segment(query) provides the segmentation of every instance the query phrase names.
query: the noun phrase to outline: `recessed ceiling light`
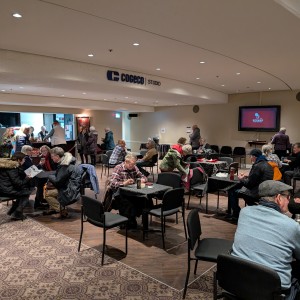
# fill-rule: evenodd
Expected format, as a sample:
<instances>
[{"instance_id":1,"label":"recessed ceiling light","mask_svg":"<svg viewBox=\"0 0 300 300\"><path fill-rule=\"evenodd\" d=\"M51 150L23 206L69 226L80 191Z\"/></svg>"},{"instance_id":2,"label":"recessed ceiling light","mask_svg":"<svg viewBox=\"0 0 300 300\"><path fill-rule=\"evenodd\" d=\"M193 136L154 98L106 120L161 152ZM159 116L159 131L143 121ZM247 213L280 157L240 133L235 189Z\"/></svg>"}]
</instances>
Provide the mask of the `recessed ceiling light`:
<instances>
[{"instance_id":1,"label":"recessed ceiling light","mask_svg":"<svg viewBox=\"0 0 300 300\"><path fill-rule=\"evenodd\" d=\"M240 75L242 73L238 72L237 71L236 75Z\"/></svg>"},{"instance_id":2,"label":"recessed ceiling light","mask_svg":"<svg viewBox=\"0 0 300 300\"><path fill-rule=\"evenodd\" d=\"M159 103L158 99L157 101L156 99L155 103Z\"/></svg>"},{"instance_id":3,"label":"recessed ceiling light","mask_svg":"<svg viewBox=\"0 0 300 300\"><path fill-rule=\"evenodd\" d=\"M157 72L158 71L162 70L160 68L156 68Z\"/></svg>"},{"instance_id":4,"label":"recessed ceiling light","mask_svg":"<svg viewBox=\"0 0 300 300\"><path fill-rule=\"evenodd\" d=\"M178 104L175 104L175 106L178 106Z\"/></svg>"},{"instance_id":5,"label":"recessed ceiling light","mask_svg":"<svg viewBox=\"0 0 300 300\"><path fill-rule=\"evenodd\" d=\"M66 95L61 95L61 97L64 97Z\"/></svg>"},{"instance_id":6,"label":"recessed ceiling light","mask_svg":"<svg viewBox=\"0 0 300 300\"><path fill-rule=\"evenodd\" d=\"M124 97L127 99L130 97L126 96Z\"/></svg>"},{"instance_id":7,"label":"recessed ceiling light","mask_svg":"<svg viewBox=\"0 0 300 300\"><path fill-rule=\"evenodd\" d=\"M0 91L4 92L7 90L4 89Z\"/></svg>"},{"instance_id":8,"label":"recessed ceiling light","mask_svg":"<svg viewBox=\"0 0 300 300\"><path fill-rule=\"evenodd\" d=\"M220 85L223 87L226 85L224 84Z\"/></svg>"},{"instance_id":9,"label":"recessed ceiling light","mask_svg":"<svg viewBox=\"0 0 300 300\"><path fill-rule=\"evenodd\" d=\"M22 15L18 13L13 13L13 17L18 18L22 18Z\"/></svg>"},{"instance_id":10,"label":"recessed ceiling light","mask_svg":"<svg viewBox=\"0 0 300 300\"><path fill-rule=\"evenodd\" d=\"M200 64L205 64L205 61L200 61Z\"/></svg>"},{"instance_id":11,"label":"recessed ceiling light","mask_svg":"<svg viewBox=\"0 0 300 300\"><path fill-rule=\"evenodd\" d=\"M140 44L136 42L134 44L133 42L133 46L139 46Z\"/></svg>"},{"instance_id":12,"label":"recessed ceiling light","mask_svg":"<svg viewBox=\"0 0 300 300\"><path fill-rule=\"evenodd\" d=\"M271 88L267 88L270 90L271 90Z\"/></svg>"},{"instance_id":13,"label":"recessed ceiling light","mask_svg":"<svg viewBox=\"0 0 300 300\"><path fill-rule=\"evenodd\" d=\"M92 53L87 55L90 57L93 57L94 55Z\"/></svg>"},{"instance_id":14,"label":"recessed ceiling light","mask_svg":"<svg viewBox=\"0 0 300 300\"><path fill-rule=\"evenodd\" d=\"M259 84L262 82L258 81L256 82Z\"/></svg>"},{"instance_id":15,"label":"recessed ceiling light","mask_svg":"<svg viewBox=\"0 0 300 300\"><path fill-rule=\"evenodd\" d=\"M199 80L201 78L198 77L195 79Z\"/></svg>"},{"instance_id":16,"label":"recessed ceiling light","mask_svg":"<svg viewBox=\"0 0 300 300\"><path fill-rule=\"evenodd\" d=\"M106 101L108 100L104 98L103 100Z\"/></svg>"},{"instance_id":17,"label":"recessed ceiling light","mask_svg":"<svg viewBox=\"0 0 300 300\"><path fill-rule=\"evenodd\" d=\"M139 101L135 101L134 104L137 104L138 102Z\"/></svg>"},{"instance_id":18,"label":"recessed ceiling light","mask_svg":"<svg viewBox=\"0 0 300 300\"><path fill-rule=\"evenodd\" d=\"M81 93L84 95L86 95L86 92Z\"/></svg>"},{"instance_id":19,"label":"recessed ceiling light","mask_svg":"<svg viewBox=\"0 0 300 300\"><path fill-rule=\"evenodd\" d=\"M21 86L18 88L22 89L25 88Z\"/></svg>"}]
</instances>

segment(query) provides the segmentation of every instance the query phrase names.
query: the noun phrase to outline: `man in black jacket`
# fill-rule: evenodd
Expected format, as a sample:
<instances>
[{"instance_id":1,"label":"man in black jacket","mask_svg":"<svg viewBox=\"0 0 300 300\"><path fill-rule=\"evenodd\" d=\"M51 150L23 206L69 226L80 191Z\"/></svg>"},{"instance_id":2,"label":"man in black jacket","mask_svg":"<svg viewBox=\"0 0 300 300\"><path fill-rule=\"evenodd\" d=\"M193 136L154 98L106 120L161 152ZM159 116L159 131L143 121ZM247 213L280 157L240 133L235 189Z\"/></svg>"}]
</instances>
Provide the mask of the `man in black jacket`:
<instances>
[{"instance_id":1,"label":"man in black jacket","mask_svg":"<svg viewBox=\"0 0 300 300\"><path fill-rule=\"evenodd\" d=\"M82 172L80 168L75 165L76 160L71 154L67 152L65 153L63 149L59 147L54 147L56 148L51 149L51 157L54 162L59 164L58 165L55 175L49 175L49 181L53 184L54 188L47 190L45 198L51 208L48 212L44 212L45 215L60 212L60 205L65 206L75 199L79 199L80 195L81 176ZM64 209L61 213L61 217L66 217L68 213Z\"/></svg>"},{"instance_id":2,"label":"man in black jacket","mask_svg":"<svg viewBox=\"0 0 300 300\"><path fill-rule=\"evenodd\" d=\"M255 201L259 199L258 190L259 184L266 180L272 180L274 175L273 169L267 160L265 156L263 156L261 150L257 149L252 149L250 152L251 161L253 164L248 176L247 176L242 173L238 176L240 183L228 192L228 201L229 215L232 208L232 215L230 215L233 222L237 222L241 208L239 206L239 197L243 197L248 205L253 205Z\"/></svg>"}]
</instances>

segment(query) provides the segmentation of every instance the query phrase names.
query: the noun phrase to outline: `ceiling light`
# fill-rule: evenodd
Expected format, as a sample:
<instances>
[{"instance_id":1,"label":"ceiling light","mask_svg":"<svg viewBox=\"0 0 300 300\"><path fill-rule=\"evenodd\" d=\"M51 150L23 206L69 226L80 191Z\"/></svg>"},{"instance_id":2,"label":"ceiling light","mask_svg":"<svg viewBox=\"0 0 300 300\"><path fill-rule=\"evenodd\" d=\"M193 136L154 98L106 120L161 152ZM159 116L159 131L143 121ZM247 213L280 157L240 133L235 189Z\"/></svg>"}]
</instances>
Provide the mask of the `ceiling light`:
<instances>
[{"instance_id":1,"label":"ceiling light","mask_svg":"<svg viewBox=\"0 0 300 300\"><path fill-rule=\"evenodd\" d=\"M13 13L13 17L18 18L22 18L22 15L18 13Z\"/></svg>"},{"instance_id":2,"label":"ceiling light","mask_svg":"<svg viewBox=\"0 0 300 300\"><path fill-rule=\"evenodd\" d=\"M86 92L81 93L84 95L86 95Z\"/></svg>"},{"instance_id":3,"label":"ceiling light","mask_svg":"<svg viewBox=\"0 0 300 300\"><path fill-rule=\"evenodd\" d=\"M18 88L22 89L25 88L21 86Z\"/></svg>"},{"instance_id":4,"label":"ceiling light","mask_svg":"<svg viewBox=\"0 0 300 300\"><path fill-rule=\"evenodd\" d=\"M262 82L258 81L256 82L259 84Z\"/></svg>"},{"instance_id":5,"label":"ceiling light","mask_svg":"<svg viewBox=\"0 0 300 300\"><path fill-rule=\"evenodd\" d=\"M270 90L271 90L271 88L267 88Z\"/></svg>"},{"instance_id":6,"label":"ceiling light","mask_svg":"<svg viewBox=\"0 0 300 300\"><path fill-rule=\"evenodd\" d=\"M205 61L200 61L200 64L205 64Z\"/></svg>"},{"instance_id":7,"label":"ceiling light","mask_svg":"<svg viewBox=\"0 0 300 300\"><path fill-rule=\"evenodd\" d=\"M133 46L139 46L140 44L136 42L134 44L133 42Z\"/></svg>"},{"instance_id":8,"label":"ceiling light","mask_svg":"<svg viewBox=\"0 0 300 300\"><path fill-rule=\"evenodd\" d=\"M135 101L134 104L137 104L139 102Z\"/></svg>"},{"instance_id":9,"label":"ceiling light","mask_svg":"<svg viewBox=\"0 0 300 300\"><path fill-rule=\"evenodd\" d=\"M92 53L87 55L90 57L93 57L94 55Z\"/></svg>"},{"instance_id":10,"label":"ceiling light","mask_svg":"<svg viewBox=\"0 0 300 300\"><path fill-rule=\"evenodd\" d=\"M237 72L236 75L240 75L242 73Z\"/></svg>"},{"instance_id":11,"label":"ceiling light","mask_svg":"<svg viewBox=\"0 0 300 300\"><path fill-rule=\"evenodd\" d=\"M66 95L61 95L61 97L64 97Z\"/></svg>"},{"instance_id":12,"label":"ceiling light","mask_svg":"<svg viewBox=\"0 0 300 300\"><path fill-rule=\"evenodd\" d=\"M3 92L7 91L3 89L4 90L0 90Z\"/></svg>"},{"instance_id":13,"label":"ceiling light","mask_svg":"<svg viewBox=\"0 0 300 300\"><path fill-rule=\"evenodd\" d=\"M130 97L127 96L124 98L128 99Z\"/></svg>"},{"instance_id":14,"label":"ceiling light","mask_svg":"<svg viewBox=\"0 0 300 300\"><path fill-rule=\"evenodd\" d=\"M160 68L156 68L157 72L158 71L162 70Z\"/></svg>"},{"instance_id":15,"label":"ceiling light","mask_svg":"<svg viewBox=\"0 0 300 300\"><path fill-rule=\"evenodd\" d=\"M195 79L199 80L201 78L198 77Z\"/></svg>"},{"instance_id":16,"label":"ceiling light","mask_svg":"<svg viewBox=\"0 0 300 300\"><path fill-rule=\"evenodd\" d=\"M225 84L220 85L223 87L225 87Z\"/></svg>"},{"instance_id":17,"label":"ceiling light","mask_svg":"<svg viewBox=\"0 0 300 300\"><path fill-rule=\"evenodd\" d=\"M103 100L106 101L108 100L104 98Z\"/></svg>"}]
</instances>

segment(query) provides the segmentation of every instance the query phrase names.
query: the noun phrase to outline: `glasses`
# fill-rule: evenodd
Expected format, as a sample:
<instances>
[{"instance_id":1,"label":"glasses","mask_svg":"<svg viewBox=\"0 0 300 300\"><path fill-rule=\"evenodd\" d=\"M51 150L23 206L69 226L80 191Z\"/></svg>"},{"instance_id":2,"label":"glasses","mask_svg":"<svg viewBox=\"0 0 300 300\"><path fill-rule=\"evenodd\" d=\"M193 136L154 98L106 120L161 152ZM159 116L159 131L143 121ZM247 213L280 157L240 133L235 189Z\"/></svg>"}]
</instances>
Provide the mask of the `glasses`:
<instances>
[{"instance_id":1,"label":"glasses","mask_svg":"<svg viewBox=\"0 0 300 300\"><path fill-rule=\"evenodd\" d=\"M288 194L282 193L283 194L279 194L285 197L289 200L291 196L292 195Z\"/></svg>"}]
</instances>

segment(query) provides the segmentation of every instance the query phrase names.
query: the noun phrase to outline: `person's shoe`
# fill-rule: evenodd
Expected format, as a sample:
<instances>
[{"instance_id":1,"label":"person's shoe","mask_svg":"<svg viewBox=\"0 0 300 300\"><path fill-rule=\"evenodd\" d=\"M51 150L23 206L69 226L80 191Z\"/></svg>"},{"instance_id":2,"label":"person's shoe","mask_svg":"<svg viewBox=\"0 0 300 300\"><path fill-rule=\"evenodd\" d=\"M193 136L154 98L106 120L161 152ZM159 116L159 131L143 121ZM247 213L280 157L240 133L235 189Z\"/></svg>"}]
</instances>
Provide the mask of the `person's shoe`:
<instances>
[{"instance_id":1,"label":"person's shoe","mask_svg":"<svg viewBox=\"0 0 300 300\"><path fill-rule=\"evenodd\" d=\"M23 220L27 218L23 213L19 211L15 211L11 216L12 220Z\"/></svg>"},{"instance_id":2,"label":"person's shoe","mask_svg":"<svg viewBox=\"0 0 300 300\"><path fill-rule=\"evenodd\" d=\"M49 209L45 211L44 210L43 215L48 215L57 214L58 212L54 210Z\"/></svg>"},{"instance_id":3,"label":"person's shoe","mask_svg":"<svg viewBox=\"0 0 300 300\"><path fill-rule=\"evenodd\" d=\"M7 215L9 215L9 216L13 214L15 211L17 207L18 206L13 204L11 208L8 210Z\"/></svg>"}]
</instances>

